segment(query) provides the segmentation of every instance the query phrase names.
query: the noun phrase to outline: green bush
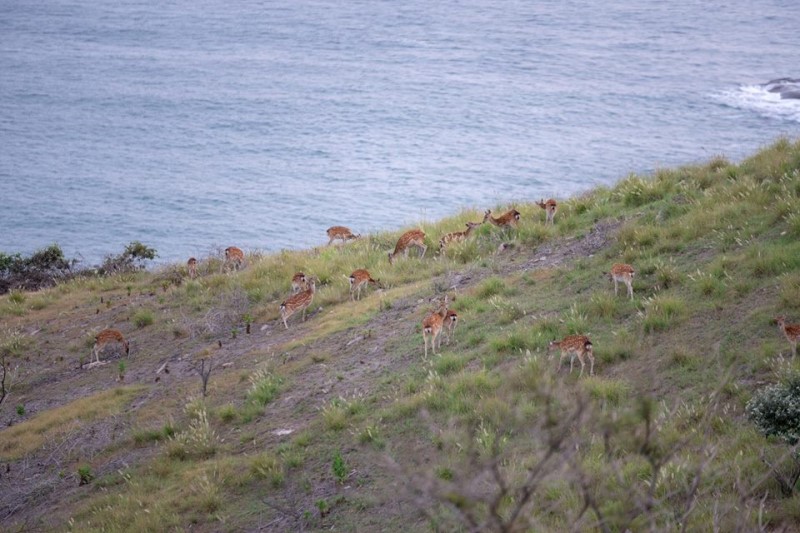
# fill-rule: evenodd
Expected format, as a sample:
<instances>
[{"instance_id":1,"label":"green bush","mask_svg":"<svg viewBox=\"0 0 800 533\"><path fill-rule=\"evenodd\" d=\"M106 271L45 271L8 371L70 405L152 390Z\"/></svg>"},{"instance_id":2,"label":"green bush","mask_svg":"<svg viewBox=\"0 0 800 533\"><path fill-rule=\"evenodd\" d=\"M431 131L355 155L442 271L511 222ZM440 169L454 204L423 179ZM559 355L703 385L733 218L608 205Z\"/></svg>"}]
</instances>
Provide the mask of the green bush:
<instances>
[{"instance_id":1,"label":"green bush","mask_svg":"<svg viewBox=\"0 0 800 533\"><path fill-rule=\"evenodd\" d=\"M748 416L765 436L775 436L794 446L800 439L800 374L795 373L783 383L769 386L759 390L746 405L746 411Z\"/></svg>"},{"instance_id":2,"label":"green bush","mask_svg":"<svg viewBox=\"0 0 800 533\"><path fill-rule=\"evenodd\" d=\"M148 309L140 309L134 313L132 317L132 321L137 328L141 328L145 327L154 323L155 316L152 310Z\"/></svg>"}]
</instances>

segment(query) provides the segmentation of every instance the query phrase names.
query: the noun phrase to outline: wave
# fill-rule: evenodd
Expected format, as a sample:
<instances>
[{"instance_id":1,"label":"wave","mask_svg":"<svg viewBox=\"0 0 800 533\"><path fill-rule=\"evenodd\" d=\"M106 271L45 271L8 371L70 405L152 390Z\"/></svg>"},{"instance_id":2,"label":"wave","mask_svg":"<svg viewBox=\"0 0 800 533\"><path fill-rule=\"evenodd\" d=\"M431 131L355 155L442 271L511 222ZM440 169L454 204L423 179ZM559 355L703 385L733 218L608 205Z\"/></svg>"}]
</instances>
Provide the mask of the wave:
<instances>
[{"instance_id":1,"label":"wave","mask_svg":"<svg viewBox=\"0 0 800 533\"><path fill-rule=\"evenodd\" d=\"M722 103L731 107L756 112L763 116L774 119L791 121L800 123L800 99L795 95L800 94L800 81L787 78L782 78L762 84L750 85L741 85L737 88L724 91L713 96Z\"/></svg>"}]
</instances>

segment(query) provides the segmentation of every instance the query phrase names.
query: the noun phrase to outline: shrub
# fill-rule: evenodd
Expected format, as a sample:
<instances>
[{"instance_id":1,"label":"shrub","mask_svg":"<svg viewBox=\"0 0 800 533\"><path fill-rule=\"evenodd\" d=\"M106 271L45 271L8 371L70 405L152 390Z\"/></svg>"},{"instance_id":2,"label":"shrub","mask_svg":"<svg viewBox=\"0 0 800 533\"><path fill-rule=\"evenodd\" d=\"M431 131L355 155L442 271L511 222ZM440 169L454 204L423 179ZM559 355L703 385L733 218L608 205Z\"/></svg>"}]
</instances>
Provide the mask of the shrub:
<instances>
[{"instance_id":1,"label":"shrub","mask_svg":"<svg viewBox=\"0 0 800 533\"><path fill-rule=\"evenodd\" d=\"M141 328L145 327L154 323L155 317L153 311L148 309L140 309L136 311L132 317L132 321L137 328Z\"/></svg>"},{"instance_id":2,"label":"shrub","mask_svg":"<svg viewBox=\"0 0 800 533\"><path fill-rule=\"evenodd\" d=\"M149 247L138 241L133 241L127 245L125 249L121 254L106 256L100 268L100 274L108 274L134 272L145 269L145 261L154 259L157 255L157 251Z\"/></svg>"},{"instance_id":3,"label":"shrub","mask_svg":"<svg viewBox=\"0 0 800 533\"><path fill-rule=\"evenodd\" d=\"M79 479L79 485L85 485L91 482L94 478L91 468L87 465L84 465L78 468L77 472Z\"/></svg>"},{"instance_id":4,"label":"shrub","mask_svg":"<svg viewBox=\"0 0 800 533\"><path fill-rule=\"evenodd\" d=\"M784 383L772 385L764 388L757 392L747 404L746 409L748 416L765 436L775 436L794 446L800 439L800 374L794 373Z\"/></svg>"},{"instance_id":5,"label":"shrub","mask_svg":"<svg viewBox=\"0 0 800 533\"><path fill-rule=\"evenodd\" d=\"M67 278L71 272L71 266L77 262L76 260L69 261L64 257L63 252L56 243L50 246L34 252L30 257L24 258L19 254L7 254L0 252L0 295L12 289L36 290L45 287L53 286L59 280Z\"/></svg>"}]
</instances>

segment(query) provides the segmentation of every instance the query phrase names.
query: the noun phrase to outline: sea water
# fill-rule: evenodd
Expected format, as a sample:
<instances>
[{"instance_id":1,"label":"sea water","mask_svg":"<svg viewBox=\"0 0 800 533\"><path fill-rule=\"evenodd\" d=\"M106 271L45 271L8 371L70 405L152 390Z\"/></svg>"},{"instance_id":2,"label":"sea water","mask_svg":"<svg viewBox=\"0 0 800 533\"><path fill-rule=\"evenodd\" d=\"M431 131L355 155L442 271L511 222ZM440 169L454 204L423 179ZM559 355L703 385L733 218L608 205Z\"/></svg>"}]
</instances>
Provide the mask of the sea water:
<instances>
[{"instance_id":1,"label":"sea water","mask_svg":"<svg viewBox=\"0 0 800 533\"><path fill-rule=\"evenodd\" d=\"M776 77L800 77L800 7L795 0L605 0L288 1L169 0L165 1L8 0L0 2L0 252L28 252L57 241L69 257L79 255L90 265L135 239L157 249L162 262L203 256L218 245L268 251L325 244L325 228L342 223L361 233L400 227L453 214L465 207L486 208L551 197L562 198L635 172L706 160L721 153L735 162L782 135L800 135L800 100L783 100L760 85Z\"/></svg>"}]
</instances>

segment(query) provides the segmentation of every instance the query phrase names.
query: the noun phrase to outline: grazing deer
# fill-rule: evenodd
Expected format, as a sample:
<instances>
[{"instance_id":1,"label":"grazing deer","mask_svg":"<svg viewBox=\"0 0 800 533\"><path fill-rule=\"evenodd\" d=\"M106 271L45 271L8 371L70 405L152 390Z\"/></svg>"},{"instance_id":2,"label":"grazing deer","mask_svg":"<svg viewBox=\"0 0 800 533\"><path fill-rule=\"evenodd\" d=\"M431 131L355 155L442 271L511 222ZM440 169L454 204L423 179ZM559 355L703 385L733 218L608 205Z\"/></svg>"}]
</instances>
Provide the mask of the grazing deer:
<instances>
[{"instance_id":1,"label":"grazing deer","mask_svg":"<svg viewBox=\"0 0 800 533\"><path fill-rule=\"evenodd\" d=\"M792 358L796 356L798 342L800 339L800 324L787 324L785 316L780 316L775 318L778 326L792 347Z\"/></svg>"},{"instance_id":2,"label":"grazing deer","mask_svg":"<svg viewBox=\"0 0 800 533\"><path fill-rule=\"evenodd\" d=\"M570 355L570 374L573 370L573 364L576 355L581 363L581 371L578 378L582 376L585 365L584 356L588 356L590 363L590 375L593 375L594 356L593 351L593 345L587 336L581 335L570 335L559 341L551 341L549 344L548 353L551 353L553 349L560 348L561 354L559 362L559 367L566 355Z\"/></svg>"},{"instance_id":3,"label":"grazing deer","mask_svg":"<svg viewBox=\"0 0 800 533\"><path fill-rule=\"evenodd\" d=\"M233 267L236 271L240 269L244 262L244 254L242 250L234 246L232 246L225 249L225 261L224 266L227 268Z\"/></svg>"},{"instance_id":4,"label":"grazing deer","mask_svg":"<svg viewBox=\"0 0 800 533\"><path fill-rule=\"evenodd\" d=\"M520 214L516 209L512 209L507 212L498 218L493 217L491 214L491 210L486 210L483 222L488 222L499 227L516 227L520 219Z\"/></svg>"},{"instance_id":5,"label":"grazing deer","mask_svg":"<svg viewBox=\"0 0 800 533\"><path fill-rule=\"evenodd\" d=\"M368 284L372 284L379 288L383 288L379 280L372 279L370 273L365 269L357 269L349 275L350 291L351 302L356 299L360 300L360 293L363 287ZM354 299L354 293L358 294Z\"/></svg>"},{"instance_id":6,"label":"grazing deer","mask_svg":"<svg viewBox=\"0 0 800 533\"><path fill-rule=\"evenodd\" d=\"M294 274L291 282L292 294L295 294L307 288L307 279L306 275L302 272L298 272Z\"/></svg>"},{"instance_id":7,"label":"grazing deer","mask_svg":"<svg viewBox=\"0 0 800 533\"><path fill-rule=\"evenodd\" d=\"M435 349L436 345L436 340L441 333L448 310L448 302L447 295L445 295L443 301L440 303L438 308L425 317L422 323L422 332L425 351L425 356L427 359L427 352L428 338L431 337L431 346L433 354L436 355ZM441 348L441 338L439 338L439 344Z\"/></svg>"},{"instance_id":8,"label":"grazing deer","mask_svg":"<svg viewBox=\"0 0 800 533\"><path fill-rule=\"evenodd\" d=\"M633 295L632 282L635 271L631 265L627 264L616 263L611 266L610 275L614 283L615 297L618 292L618 283L623 282L627 287L628 294L631 300L633 300Z\"/></svg>"},{"instance_id":9,"label":"grazing deer","mask_svg":"<svg viewBox=\"0 0 800 533\"><path fill-rule=\"evenodd\" d=\"M360 233L357 235L353 234L349 228L342 226L334 226L327 229L326 231L329 238L328 246L330 246L334 240L339 239L345 242L350 239L357 239L361 237Z\"/></svg>"},{"instance_id":10,"label":"grazing deer","mask_svg":"<svg viewBox=\"0 0 800 533\"><path fill-rule=\"evenodd\" d=\"M413 246L421 249L421 253L420 258L424 257L427 247L424 243L425 234L422 230L417 229L413 230L410 230L405 233L398 239L394 252L389 252L388 256L390 264L393 264L393 259L402 251L407 258L409 248Z\"/></svg>"},{"instance_id":11,"label":"grazing deer","mask_svg":"<svg viewBox=\"0 0 800 533\"><path fill-rule=\"evenodd\" d=\"M120 331L115 329L104 329L95 336L95 341L92 353L98 364L100 361L99 356L107 347L112 346L116 349L120 346L124 349L126 356L129 356L129 343L124 337Z\"/></svg>"},{"instance_id":12,"label":"grazing deer","mask_svg":"<svg viewBox=\"0 0 800 533\"><path fill-rule=\"evenodd\" d=\"M447 331L447 344L449 345L458 321L458 316L455 310L449 309L446 314L444 318L444 324Z\"/></svg>"},{"instance_id":13,"label":"grazing deer","mask_svg":"<svg viewBox=\"0 0 800 533\"><path fill-rule=\"evenodd\" d=\"M316 287L314 278L307 278L307 288L300 292L291 296L280 305L280 314L286 328L288 331L287 319L299 310L302 310L302 320L305 321L305 317L306 311L312 302L314 297Z\"/></svg>"},{"instance_id":14,"label":"grazing deer","mask_svg":"<svg viewBox=\"0 0 800 533\"><path fill-rule=\"evenodd\" d=\"M554 224L554 218L557 211L557 201L551 198L545 202L542 198L537 204L537 205L546 211L546 224Z\"/></svg>"},{"instance_id":15,"label":"grazing deer","mask_svg":"<svg viewBox=\"0 0 800 533\"><path fill-rule=\"evenodd\" d=\"M191 256L187 262L188 274L190 278L191 279L192 279L196 278L197 274L197 262L196 258L192 257Z\"/></svg>"},{"instance_id":16,"label":"grazing deer","mask_svg":"<svg viewBox=\"0 0 800 533\"><path fill-rule=\"evenodd\" d=\"M447 245L452 243L465 241L474 229L483 223L478 223L466 222L467 230L456 232L452 232L445 235L439 240L439 248L441 254Z\"/></svg>"}]
</instances>

